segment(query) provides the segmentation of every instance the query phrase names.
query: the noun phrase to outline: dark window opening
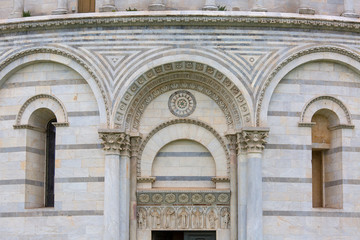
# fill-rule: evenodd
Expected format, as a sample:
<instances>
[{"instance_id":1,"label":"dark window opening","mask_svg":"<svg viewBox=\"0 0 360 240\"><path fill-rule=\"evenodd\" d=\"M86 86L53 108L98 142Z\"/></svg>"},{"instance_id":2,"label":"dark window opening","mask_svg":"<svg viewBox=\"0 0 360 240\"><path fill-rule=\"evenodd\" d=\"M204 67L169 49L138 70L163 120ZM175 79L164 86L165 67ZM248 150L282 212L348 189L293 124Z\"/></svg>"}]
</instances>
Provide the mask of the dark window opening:
<instances>
[{"instance_id":1,"label":"dark window opening","mask_svg":"<svg viewBox=\"0 0 360 240\"><path fill-rule=\"evenodd\" d=\"M95 12L95 0L79 0L78 3L78 12L80 13Z\"/></svg>"},{"instance_id":2,"label":"dark window opening","mask_svg":"<svg viewBox=\"0 0 360 240\"><path fill-rule=\"evenodd\" d=\"M46 129L46 169L45 190L45 207L54 207L54 187L55 167L55 147L56 129L53 123L56 122L56 119L53 119L48 122Z\"/></svg>"}]
</instances>

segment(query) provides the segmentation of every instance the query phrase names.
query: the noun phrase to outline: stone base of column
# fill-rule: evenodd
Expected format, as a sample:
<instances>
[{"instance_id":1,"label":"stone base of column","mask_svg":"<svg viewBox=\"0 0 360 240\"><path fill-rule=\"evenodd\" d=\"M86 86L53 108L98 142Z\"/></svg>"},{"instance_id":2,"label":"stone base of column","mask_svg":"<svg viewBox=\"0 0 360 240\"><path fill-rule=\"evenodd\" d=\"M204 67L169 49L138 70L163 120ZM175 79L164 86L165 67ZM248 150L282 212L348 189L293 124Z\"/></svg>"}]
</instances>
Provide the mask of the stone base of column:
<instances>
[{"instance_id":1,"label":"stone base of column","mask_svg":"<svg viewBox=\"0 0 360 240\"><path fill-rule=\"evenodd\" d=\"M9 18L19 18L23 17L23 12L12 12L9 16Z\"/></svg>"},{"instance_id":2,"label":"stone base of column","mask_svg":"<svg viewBox=\"0 0 360 240\"><path fill-rule=\"evenodd\" d=\"M115 12L117 9L116 10L115 6L111 5L106 5L104 6L103 6L99 8L99 12Z\"/></svg>"},{"instance_id":3,"label":"stone base of column","mask_svg":"<svg viewBox=\"0 0 360 240\"><path fill-rule=\"evenodd\" d=\"M202 10L207 11L218 11L218 7L214 5L205 5L202 9Z\"/></svg>"},{"instance_id":4,"label":"stone base of column","mask_svg":"<svg viewBox=\"0 0 360 240\"><path fill-rule=\"evenodd\" d=\"M253 12L267 12L267 9L262 7L256 7L250 10Z\"/></svg>"},{"instance_id":5,"label":"stone base of column","mask_svg":"<svg viewBox=\"0 0 360 240\"><path fill-rule=\"evenodd\" d=\"M57 9L52 11L52 15L58 15L67 14L68 12L68 10L66 9Z\"/></svg>"},{"instance_id":6,"label":"stone base of column","mask_svg":"<svg viewBox=\"0 0 360 240\"><path fill-rule=\"evenodd\" d=\"M345 12L340 15L344 17L355 18L359 18L360 16L360 15L355 13L356 12Z\"/></svg>"},{"instance_id":7,"label":"stone base of column","mask_svg":"<svg viewBox=\"0 0 360 240\"><path fill-rule=\"evenodd\" d=\"M314 15L315 13L315 9L306 7L302 7L304 8L299 8L298 11L299 14L303 14Z\"/></svg>"},{"instance_id":8,"label":"stone base of column","mask_svg":"<svg viewBox=\"0 0 360 240\"><path fill-rule=\"evenodd\" d=\"M148 9L150 10L148 11L164 11L165 9L165 5L163 4L158 3L160 4L153 4L149 5Z\"/></svg>"}]
</instances>

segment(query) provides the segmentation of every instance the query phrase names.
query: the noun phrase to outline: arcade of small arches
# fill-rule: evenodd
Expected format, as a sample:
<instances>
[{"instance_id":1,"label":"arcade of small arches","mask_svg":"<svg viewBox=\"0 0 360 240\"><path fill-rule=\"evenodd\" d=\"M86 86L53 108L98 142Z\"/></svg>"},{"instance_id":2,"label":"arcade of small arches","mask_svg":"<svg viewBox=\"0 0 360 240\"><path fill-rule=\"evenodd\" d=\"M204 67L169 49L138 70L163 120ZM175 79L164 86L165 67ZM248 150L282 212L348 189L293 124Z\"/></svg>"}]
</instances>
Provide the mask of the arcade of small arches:
<instances>
[{"instance_id":1,"label":"arcade of small arches","mask_svg":"<svg viewBox=\"0 0 360 240\"><path fill-rule=\"evenodd\" d=\"M359 55L339 47L308 48L288 58L273 69L257 94L257 99L251 99L252 94L241 91L237 85L219 70L204 63L188 61L172 62L150 69L136 79L111 108L110 100L96 72L75 56L68 58L72 54L57 50L47 49L46 52L54 55L51 60L72 67L87 81L95 95L99 109L101 122L99 133L105 154L105 198L104 209L105 239L149 239L153 230L217 230L222 239L235 239L245 229L257 239L261 239L261 232L253 226L262 226L262 182L261 169L262 155L270 129L266 127L268 106L275 87L288 72L308 62L319 61L338 61L360 71ZM353 128L351 114L345 104L335 96L319 96L305 104L299 120L299 127L313 127L313 156L318 159L312 169L331 161L324 157L323 151L341 146L341 135L343 130ZM64 104L55 96L47 94L39 94L25 101L16 118L15 129L27 129L27 143L33 138L45 139L49 121L56 127L65 127L70 124ZM13 64L19 64L15 69L21 68L20 62L30 64L51 59L41 51L33 51L9 57L10 61L0 64L2 84L14 71ZM314 195L313 204L317 207L327 207L342 208L341 198L334 202L325 201L332 195L341 195L341 188L333 187ZM27 190L25 207L46 206L42 201L44 189L34 189ZM141 126L147 121L156 118L156 109L149 109L151 104L166 100L159 112L164 113L169 118L147 127ZM213 106L219 117L218 123L201 116L207 112L207 106ZM178 155L204 171L191 171L184 165L174 160ZM313 171L315 188L322 188L321 176ZM246 199L247 212L244 214L238 204L239 198ZM238 182L250 182L245 191L238 187ZM26 169L30 179L38 169ZM241 169L239 161L247 161L246 169ZM320 134L325 140L325 145L318 141ZM191 189L187 187L187 179L192 179ZM46 190L44 194L53 195L52 190ZM173 169L165 164L174 162ZM49 161L39 157L38 162ZM333 53L323 57L324 52ZM192 162L195 156L199 163ZM107 184L107 179L111 179L111 184ZM127 209L119 214L119 209ZM338 136L338 140L329 136ZM136 208L136 212L128 210Z\"/></svg>"}]
</instances>

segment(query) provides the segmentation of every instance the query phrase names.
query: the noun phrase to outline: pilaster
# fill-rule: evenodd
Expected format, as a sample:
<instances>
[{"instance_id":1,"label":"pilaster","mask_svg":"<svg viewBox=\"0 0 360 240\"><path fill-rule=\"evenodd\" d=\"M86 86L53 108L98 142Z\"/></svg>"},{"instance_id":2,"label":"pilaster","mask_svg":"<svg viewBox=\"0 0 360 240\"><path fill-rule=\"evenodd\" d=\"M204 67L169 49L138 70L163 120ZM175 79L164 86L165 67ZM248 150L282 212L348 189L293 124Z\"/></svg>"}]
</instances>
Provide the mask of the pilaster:
<instances>
[{"instance_id":1,"label":"pilaster","mask_svg":"<svg viewBox=\"0 0 360 240\"><path fill-rule=\"evenodd\" d=\"M347 17L354 18L358 18L359 16L360 15L356 13L354 7L354 0L344 0L344 13L342 13L342 16Z\"/></svg>"},{"instance_id":2,"label":"pilaster","mask_svg":"<svg viewBox=\"0 0 360 240\"><path fill-rule=\"evenodd\" d=\"M251 10L251 11L258 12L267 12L267 10L264 6L264 1L262 0L254 0L253 2L253 6Z\"/></svg>"},{"instance_id":3,"label":"pilaster","mask_svg":"<svg viewBox=\"0 0 360 240\"><path fill-rule=\"evenodd\" d=\"M68 0L57 0L57 9L53 11L52 12L53 15L57 15L66 14L68 13L68 9L67 4L68 4Z\"/></svg>"},{"instance_id":4,"label":"pilaster","mask_svg":"<svg viewBox=\"0 0 360 240\"><path fill-rule=\"evenodd\" d=\"M113 0L103 0L103 4L102 5L99 9L100 12L109 12L116 11L115 5L115 1Z\"/></svg>"},{"instance_id":5,"label":"pilaster","mask_svg":"<svg viewBox=\"0 0 360 240\"><path fill-rule=\"evenodd\" d=\"M315 13L315 9L312 8L307 5L308 0L299 0L299 6L300 4L298 11L299 14L303 14L314 15Z\"/></svg>"},{"instance_id":6,"label":"pilaster","mask_svg":"<svg viewBox=\"0 0 360 240\"><path fill-rule=\"evenodd\" d=\"M148 7L150 11L161 11L165 10L165 5L164 0L151 0L150 3L149 7Z\"/></svg>"},{"instance_id":7,"label":"pilaster","mask_svg":"<svg viewBox=\"0 0 360 240\"><path fill-rule=\"evenodd\" d=\"M206 0L204 5L203 10L208 11L217 11L218 9L218 7L216 5L216 1L214 0Z\"/></svg>"},{"instance_id":8,"label":"pilaster","mask_svg":"<svg viewBox=\"0 0 360 240\"><path fill-rule=\"evenodd\" d=\"M24 6L24 0L13 0L13 8L12 13L11 13L9 18L19 18L23 16Z\"/></svg>"}]
</instances>

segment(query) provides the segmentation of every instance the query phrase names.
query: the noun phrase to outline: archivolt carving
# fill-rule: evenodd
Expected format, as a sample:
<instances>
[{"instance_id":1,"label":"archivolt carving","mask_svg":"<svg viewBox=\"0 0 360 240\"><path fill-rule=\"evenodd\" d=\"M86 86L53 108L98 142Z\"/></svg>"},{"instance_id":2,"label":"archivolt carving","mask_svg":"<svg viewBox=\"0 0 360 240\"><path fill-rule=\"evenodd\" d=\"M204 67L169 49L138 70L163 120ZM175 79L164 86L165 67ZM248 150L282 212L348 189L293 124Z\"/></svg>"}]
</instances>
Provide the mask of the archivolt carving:
<instances>
[{"instance_id":1,"label":"archivolt carving","mask_svg":"<svg viewBox=\"0 0 360 240\"><path fill-rule=\"evenodd\" d=\"M82 60L78 57L70 53L60 49L51 47L43 47L39 48L37 47L33 47L35 48L30 48L12 55L4 60L0 65L0 71L4 69L8 65L16 60L29 55L41 53L49 53L62 56L72 60L76 62L84 68L92 77L95 81L98 87L104 101L106 110L107 118L107 123L109 126L110 120L110 108L111 108L105 92L97 76L89 66Z\"/></svg>"},{"instance_id":2,"label":"archivolt carving","mask_svg":"<svg viewBox=\"0 0 360 240\"><path fill-rule=\"evenodd\" d=\"M139 77L136 80L125 93L118 106L115 118L115 125L118 127L138 129L141 116L149 103L155 98L165 92L180 89L193 89L209 96L216 102L223 111L227 119L228 124L238 128L241 127L241 123L247 125L251 125L251 118L248 105L244 97L240 91L225 75L213 68L204 64L193 62L176 62L155 67Z\"/></svg>"},{"instance_id":3,"label":"archivolt carving","mask_svg":"<svg viewBox=\"0 0 360 240\"><path fill-rule=\"evenodd\" d=\"M311 123L311 117L313 116L309 116L308 111L308 110L313 104L322 100L333 102L340 107L343 111L344 115L346 119L341 119L341 117L337 114L340 118L340 124L346 124L350 126L352 126L351 115L348 110L346 106L338 99L334 97L330 96L319 96L309 101L306 105L301 113L300 120L300 124L307 124ZM325 108L331 106L322 106ZM319 110L322 108L318 109Z\"/></svg>"},{"instance_id":4,"label":"archivolt carving","mask_svg":"<svg viewBox=\"0 0 360 240\"><path fill-rule=\"evenodd\" d=\"M47 101L51 101L51 104L55 102L55 106L57 105L61 111L60 115L56 115L58 121L57 126L67 126L68 124L68 119L67 112L65 108L65 107L60 100L59 100L54 96L46 94L40 94L29 98L22 106L20 109L18 114L16 118L16 122L14 126L16 128L23 128L21 127L27 124L28 124L27 119L23 119L23 114L30 104L40 99L44 99Z\"/></svg>"},{"instance_id":5,"label":"archivolt carving","mask_svg":"<svg viewBox=\"0 0 360 240\"><path fill-rule=\"evenodd\" d=\"M357 54L344 48L337 46L320 46L316 47L312 47L304 50L302 50L294 54L287 58L278 65L268 77L264 84L260 93L258 102L256 110L256 126L260 126L260 117L262 106L263 100L267 89L270 84L275 77L280 71L283 68L288 64L293 61L303 56L314 53L325 52L337 53L343 55L347 56L359 62L360 60L360 55Z\"/></svg>"},{"instance_id":6,"label":"archivolt carving","mask_svg":"<svg viewBox=\"0 0 360 240\"><path fill-rule=\"evenodd\" d=\"M146 145L151 138L158 132L162 129L163 129L171 125L182 123L185 123L194 124L198 126L202 127L211 132L217 139L220 143L224 150L226 154L228 169L228 173L229 171L230 156L226 146L224 139L216 132L217 131L205 123L194 119L185 118L181 118L179 119L174 119L163 123L154 128L145 138L143 142L141 144L139 148L139 155L141 160L142 153ZM141 169L140 162L138 159L137 166L137 176L140 177L141 175Z\"/></svg>"}]
</instances>

